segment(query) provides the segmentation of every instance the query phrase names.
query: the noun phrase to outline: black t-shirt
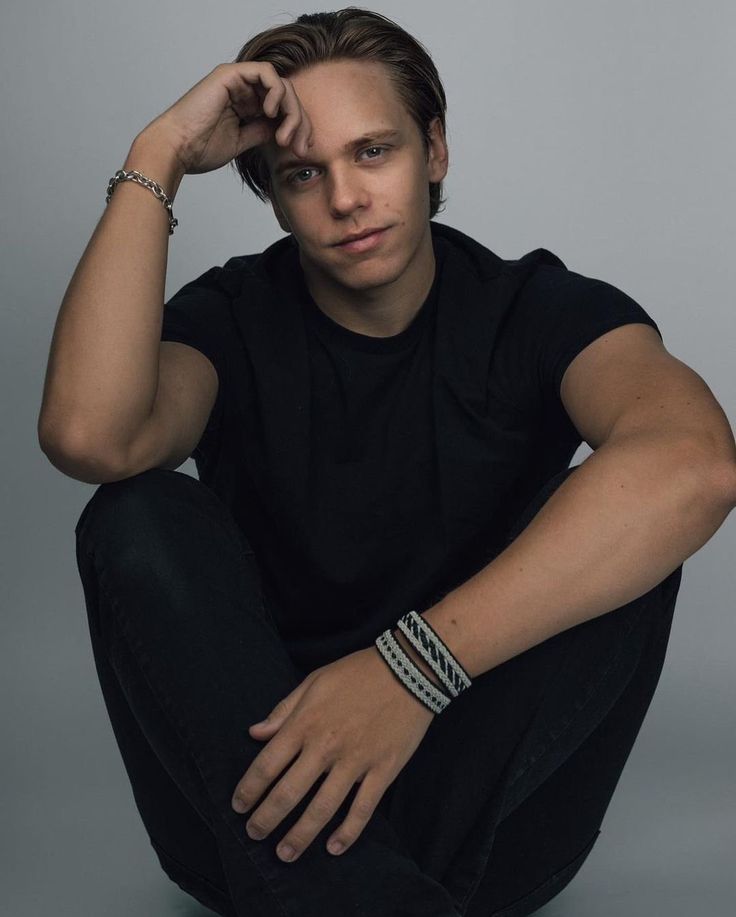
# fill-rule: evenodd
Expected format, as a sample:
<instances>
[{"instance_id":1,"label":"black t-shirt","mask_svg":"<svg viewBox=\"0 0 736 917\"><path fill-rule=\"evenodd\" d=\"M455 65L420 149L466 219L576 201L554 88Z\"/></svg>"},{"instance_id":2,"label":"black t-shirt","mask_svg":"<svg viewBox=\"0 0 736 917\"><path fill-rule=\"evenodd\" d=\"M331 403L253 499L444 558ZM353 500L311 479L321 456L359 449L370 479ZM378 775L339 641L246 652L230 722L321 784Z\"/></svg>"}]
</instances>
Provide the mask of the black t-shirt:
<instances>
[{"instance_id":1,"label":"black t-shirt","mask_svg":"<svg viewBox=\"0 0 736 917\"><path fill-rule=\"evenodd\" d=\"M611 284L572 272L550 251L539 248L515 261L504 260L459 230L430 221L437 269L432 288L410 325L397 335L380 338L353 332L328 317L310 297L292 235L281 239L261 253L235 257L186 284L165 305L161 340L177 340L201 350L212 362L219 376L218 394L206 429L193 454L200 479L224 499L256 554L267 601L293 660L304 673L372 643L379 634L412 608L421 612L488 562L502 548L507 530L547 478L566 467L582 440L559 400L560 382L570 360L594 339L618 325L639 321L660 329L639 304Z\"/></svg>"}]
</instances>

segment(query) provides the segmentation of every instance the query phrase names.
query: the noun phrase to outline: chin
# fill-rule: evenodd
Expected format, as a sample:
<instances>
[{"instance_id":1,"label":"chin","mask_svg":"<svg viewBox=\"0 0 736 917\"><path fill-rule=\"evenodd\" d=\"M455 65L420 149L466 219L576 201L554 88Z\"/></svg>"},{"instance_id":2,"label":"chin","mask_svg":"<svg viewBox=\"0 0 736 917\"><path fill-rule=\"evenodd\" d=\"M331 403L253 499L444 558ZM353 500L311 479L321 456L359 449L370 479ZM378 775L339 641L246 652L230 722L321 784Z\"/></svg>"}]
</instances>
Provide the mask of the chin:
<instances>
[{"instance_id":1,"label":"chin","mask_svg":"<svg viewBox=\"0 0 736 917\"><path fill-rule=\"evenodd\" d=\"M406 269L406 261L397 262L396 257L382 256L363 260L329 273L335 280L345 286L359 290L388 285L400 278Z\"/></svg>"},{"instance_id":2,"label":"chin","mask_svg":"<svg viewBox=\"0 0 736 917\"><path fill-rule=\"evenodd\" d=\"M396 238L390 246L365 258L345 259L338 252L324 261L325 250L329 251L329 243L325 246L317 247L310 252L308 247L301 250L304 256L309 262L313 271L323 277L327 282L350 288L358 291L388 285L399 279L409 266L416 252L417 241L410 246L405 238Z\"/></svg>"}]
</instances>

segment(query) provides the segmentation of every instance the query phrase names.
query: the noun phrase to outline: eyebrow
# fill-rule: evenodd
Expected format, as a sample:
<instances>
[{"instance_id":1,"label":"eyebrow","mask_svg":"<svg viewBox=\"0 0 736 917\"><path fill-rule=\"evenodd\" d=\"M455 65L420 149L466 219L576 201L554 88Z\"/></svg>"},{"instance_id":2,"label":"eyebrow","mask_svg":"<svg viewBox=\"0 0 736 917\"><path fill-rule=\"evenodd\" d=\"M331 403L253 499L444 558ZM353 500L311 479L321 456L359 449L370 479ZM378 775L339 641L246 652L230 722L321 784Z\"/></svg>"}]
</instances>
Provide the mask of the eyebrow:
<instances>
[{"instance_id":1,"label":"eyebrow","mask_svg":"<svg viewBox=\"0 0 736 917\"><path fill-rule=\"evenodd\" d=\"M384 129L371 131L345 144L342 149L342 152L348 153L359 147L370 144L376 141L394 138L401 133L398 129ZM278 164L275 171L277 176L281 175L286 171L296 166L304 166L308 162L308 158L298 159L292 157L285 160Z\"/></svg>"}]
</instances>

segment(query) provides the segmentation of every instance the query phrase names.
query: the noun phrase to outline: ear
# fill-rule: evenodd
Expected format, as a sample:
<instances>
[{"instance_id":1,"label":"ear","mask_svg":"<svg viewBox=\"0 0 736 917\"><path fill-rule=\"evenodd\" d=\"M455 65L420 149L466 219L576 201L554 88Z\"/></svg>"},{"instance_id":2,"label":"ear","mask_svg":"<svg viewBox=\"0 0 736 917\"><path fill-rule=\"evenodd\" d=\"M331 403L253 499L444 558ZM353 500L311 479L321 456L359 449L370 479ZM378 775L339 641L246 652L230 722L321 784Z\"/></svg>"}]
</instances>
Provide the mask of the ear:
<instances>
[{"instance_id":1,"label":"ear","mask_svg":"<svg viewBox=\"0 0 736 917\"><path fill-rule=\"evenodd\" d=\"M428 177L430 182L438 183L444 179L447 173L449 165L449 153L441 122L439 117L435 117L430 123L427 136L428 146Z\"/></svg>"}]
</instances>

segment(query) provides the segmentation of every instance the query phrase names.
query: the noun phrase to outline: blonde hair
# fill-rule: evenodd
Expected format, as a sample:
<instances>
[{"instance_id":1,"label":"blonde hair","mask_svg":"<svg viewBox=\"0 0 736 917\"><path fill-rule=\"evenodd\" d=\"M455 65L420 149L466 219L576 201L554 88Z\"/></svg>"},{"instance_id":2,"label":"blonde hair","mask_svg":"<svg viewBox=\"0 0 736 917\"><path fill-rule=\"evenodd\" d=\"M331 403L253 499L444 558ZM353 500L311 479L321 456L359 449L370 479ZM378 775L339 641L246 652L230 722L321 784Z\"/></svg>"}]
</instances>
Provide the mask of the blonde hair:
<instances>
[{"instance_id":1,"label":"blonde hair","mask_svg":"<svg viewBox=\"0 0 736 917\"><path fill-rule=\"evenodd\" d=\"M379 13L352 6L333 12L302 14L292 22L267 29L250 38L241 49L234 62L254 60L271 62L279 76L288 77L302 69L319 62L342 59L365 60L384 64L401 100L419 129L426 153L429 149L429 126L434 118L439 118L444 136L446 129L446 95L436 68L429 53L422 44L397 24ZM264 202L269 201L271 190L270 172L261 148L253 147L236 157L231 163L245 184ZM442 197L442 182L430 183L430 219L436 215L445 201Z\"/></svg>"}]
</instances>

